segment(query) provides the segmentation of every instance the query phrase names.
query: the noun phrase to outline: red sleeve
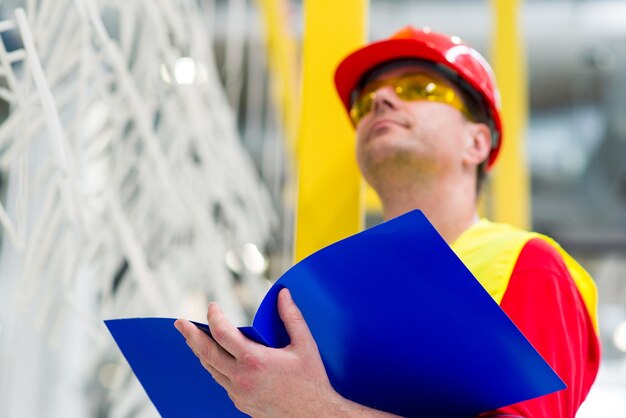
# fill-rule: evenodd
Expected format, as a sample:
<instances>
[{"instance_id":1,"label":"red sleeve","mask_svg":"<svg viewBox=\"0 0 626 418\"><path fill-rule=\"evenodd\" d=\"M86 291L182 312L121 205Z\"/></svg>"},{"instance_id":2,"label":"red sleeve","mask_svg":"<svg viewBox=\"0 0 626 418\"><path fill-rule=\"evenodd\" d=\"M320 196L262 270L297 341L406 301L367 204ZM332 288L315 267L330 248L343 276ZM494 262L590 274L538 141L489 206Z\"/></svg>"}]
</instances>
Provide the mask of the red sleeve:
<instances>
[{"instance_id":1,"label":"red sleeve","mask_svg":"<svg viewBox=\"0 0 626 418\"><path fill-rule=\"evenodd\" d=\"M586 397L598 371L600 356L600 347L598 338L582 298L567 268L558 252L543 240L537 238L529 241L522 250L514 269L508 286L501 303L502 308L544 358L564 381L567 385L566 389L552 394L499 409L480 416L515 416L539 418L574 417L580 405Z\"/></svg>"}]
</instances>

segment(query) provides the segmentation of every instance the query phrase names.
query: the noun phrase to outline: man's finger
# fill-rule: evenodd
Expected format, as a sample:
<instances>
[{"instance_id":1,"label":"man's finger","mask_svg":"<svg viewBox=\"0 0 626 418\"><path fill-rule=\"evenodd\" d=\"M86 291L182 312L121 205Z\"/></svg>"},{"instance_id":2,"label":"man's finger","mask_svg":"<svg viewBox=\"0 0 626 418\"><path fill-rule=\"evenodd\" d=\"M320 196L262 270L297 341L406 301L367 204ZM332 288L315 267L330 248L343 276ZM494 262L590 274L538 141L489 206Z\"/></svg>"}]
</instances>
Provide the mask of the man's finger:
<instances>
[{"instance_id":1,"label":"man's finger","mask_svg":"<svg viewBox=\"0 0 626 418\"><path fill-rule=\"evenodd\" d=\"M196 356L197 356L205 367L210 366L226 376L233 374L235 366L235 359L217 343L204 332L188 321L179 319L175 323L176 328L181 332L185 338L187 343Z\"/></svg>"},{"instance_id":2,"label":"man's finger","mask_svg":"<svg viewBox=\"0 0 626 418\"><path fill-rule=\"evenodd\" d=\"M242 353L249 349L249 344L252 342L246 338L237 328L232 325L224 315L219 307L216 303L212 302L208 306L207 319L209 328L213 339L231 355L236 358L240 358Z\"/></svg>"},{"instance_id":3,"label":"man's finger","mask_svg":"<svg viewBox=\"0 0 626 418\"><path fill-rule=\"evenodd\" d=\"M284 288L279 292L278 299L278 308L279 314L285 326L291 341L291 345L296 345L307 344L314 340L301 312L294 302L288 289Z\"/></svg>"}]
</instances>

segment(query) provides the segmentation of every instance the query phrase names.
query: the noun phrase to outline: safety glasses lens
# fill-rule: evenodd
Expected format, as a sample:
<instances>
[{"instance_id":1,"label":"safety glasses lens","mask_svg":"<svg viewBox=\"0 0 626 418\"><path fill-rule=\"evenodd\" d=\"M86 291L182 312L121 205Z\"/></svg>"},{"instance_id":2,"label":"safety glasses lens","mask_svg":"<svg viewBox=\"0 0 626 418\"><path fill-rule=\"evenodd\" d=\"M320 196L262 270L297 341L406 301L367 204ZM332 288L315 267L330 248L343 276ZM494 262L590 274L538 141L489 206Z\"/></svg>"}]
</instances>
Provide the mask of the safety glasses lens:
<instances>
[{"instance_id":1,"label":"safety glasses lens","mask_svg":"<svg viewBox=\"0 0 626 418\"><path fill-rule=\"evenodd\" d=\"M351 107L350 115L355 127L365 115L370 112L378 90L387 86L391 87L399 98L405 101L413 101L424 100L444 103L452 106L466 115L470 120L472 119L460 96L451 85L446 80L438 78L430 74L411 74L375 81L365 86Z\"/></svg>"}]
</instances>

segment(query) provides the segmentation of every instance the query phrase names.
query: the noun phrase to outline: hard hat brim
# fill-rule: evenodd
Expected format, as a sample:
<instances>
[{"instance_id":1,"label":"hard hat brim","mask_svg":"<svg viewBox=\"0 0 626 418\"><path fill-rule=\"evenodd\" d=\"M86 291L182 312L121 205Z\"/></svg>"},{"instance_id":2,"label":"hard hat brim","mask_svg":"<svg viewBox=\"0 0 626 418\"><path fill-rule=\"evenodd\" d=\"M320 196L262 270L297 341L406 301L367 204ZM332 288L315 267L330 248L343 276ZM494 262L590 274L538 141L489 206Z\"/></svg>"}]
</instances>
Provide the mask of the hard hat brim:
<instances>
[{"instance_id":1,"label":"hard hat brim","mask_svg":"<svg viewBox=\"0 0 626 418\"><path fill-rule=\"evenodd\" d=\"M446 62L442 54L430 48L426 47L420 42L413 39L390 39L373 43L350 54L340 63L336 70L334 79L336 88L342 102L348 113L351 106L351 97L352 93L358 85L359 81L371 70L387 62L395 60L412 58L444 63Z\"/></svg>"}]
</instances>

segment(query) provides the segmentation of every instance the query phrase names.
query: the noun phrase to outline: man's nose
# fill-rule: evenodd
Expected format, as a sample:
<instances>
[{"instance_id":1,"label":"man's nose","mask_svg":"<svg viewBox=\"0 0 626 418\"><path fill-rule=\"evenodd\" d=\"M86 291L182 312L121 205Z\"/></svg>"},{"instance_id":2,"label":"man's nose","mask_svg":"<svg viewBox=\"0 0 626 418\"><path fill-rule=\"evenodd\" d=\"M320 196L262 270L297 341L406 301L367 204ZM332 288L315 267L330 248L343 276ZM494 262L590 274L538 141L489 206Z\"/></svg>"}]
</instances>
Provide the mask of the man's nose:
<instances>
[{"instance_id":1,"label":"man's nose","mask_svg":"<svg viewBox=\"0 0 626 418\"><path fill-rule=\"evenodd\" d=\"M374 114L379 114L391 109L397 109L397 101L399 100L392 86L384 86L379 89L375 92L375 96L373 100L372 106Z\"/></svg>"}]
</instances>

